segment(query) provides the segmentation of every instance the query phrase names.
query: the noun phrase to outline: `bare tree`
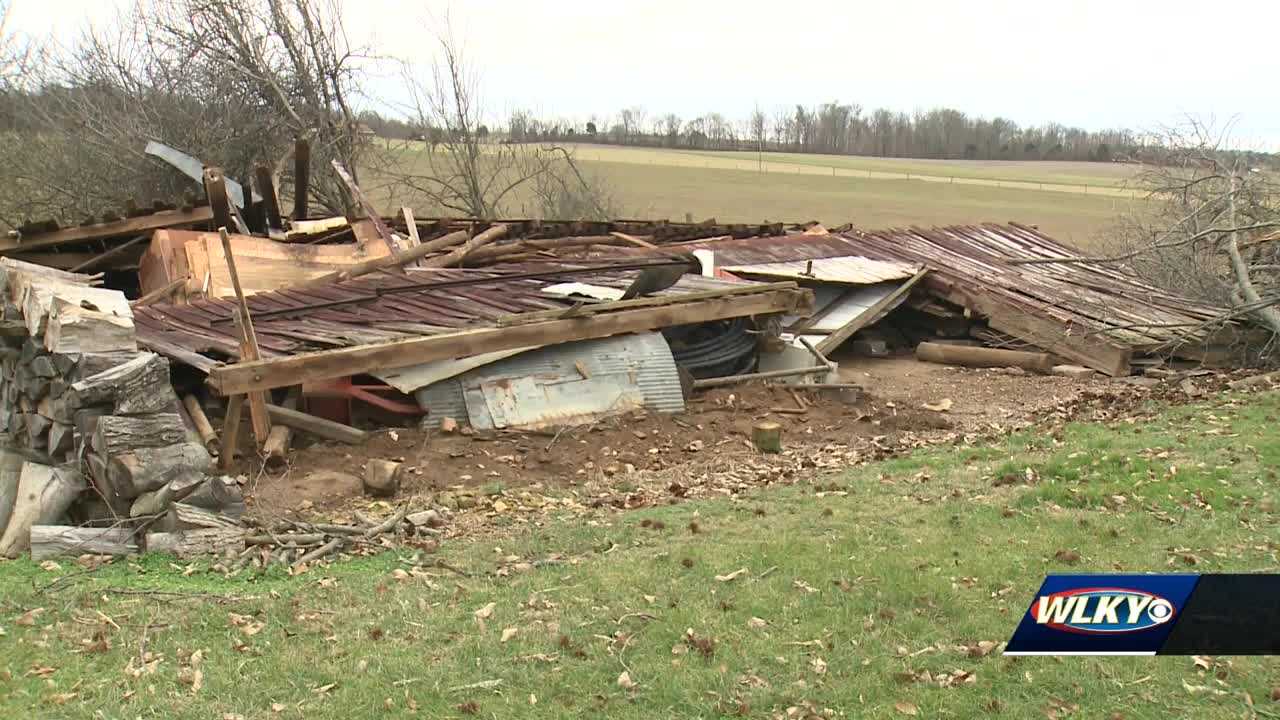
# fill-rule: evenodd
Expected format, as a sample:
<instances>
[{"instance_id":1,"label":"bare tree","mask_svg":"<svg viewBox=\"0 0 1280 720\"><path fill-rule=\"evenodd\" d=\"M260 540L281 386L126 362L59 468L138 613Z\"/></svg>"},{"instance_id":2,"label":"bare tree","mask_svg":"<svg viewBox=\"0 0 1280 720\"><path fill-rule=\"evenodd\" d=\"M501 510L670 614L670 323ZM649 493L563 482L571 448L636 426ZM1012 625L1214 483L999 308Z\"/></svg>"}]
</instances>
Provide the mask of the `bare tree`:
<instances>
[{"instance_id":1,"label":"bare tree","mask_svg":"<svg viewBox=\"0 0 1280 720\"><path fill-rule=\"evenodd\" d=\"M53 217L73 222L115 210L131 198L173 199L194 188L190 181L142 152L148 140L158 140L225 168L229 175L247 180L256 164L273 163L287 193L290 178L283 168L296 138L310 138L313 166L326 168L333 158L358 174L370 149L352 113L351 95L362 55L347 43L338 0L146 0L108 27L88 31L70 48L49 51L29 74L19 100L27 131L0 149L0 177L25 218ZM329 172L312 173L312 198L330 211L349 211L352 202L344 184ZM12 224L21 218L12 214L4 219Z\"/></svg>"},{"instance_id":2,"label":"bare tree","mask_svg":"<svg viewBox=\"0 0 1280 720\"><path fill-rule=\"evenodd\" d=\"M515 113L508 137L503 140L484 130L484 109L477 80L465 62L459 47L448 34L439 35L439 57L425 84L410 67L404 73L412 99L411 112L419 126L430 129L440 140L426 149L409 144L391 148L394 164L386 173L398 183L443 212L487 219L502 217L512 208L533 209L544 216L570 220L585 217L604 219L612 210L607 192L601 190L597 181L583 173L567 147L529 142L535 133L528 132L527 114Z\"/></svg>"}]
</instances>

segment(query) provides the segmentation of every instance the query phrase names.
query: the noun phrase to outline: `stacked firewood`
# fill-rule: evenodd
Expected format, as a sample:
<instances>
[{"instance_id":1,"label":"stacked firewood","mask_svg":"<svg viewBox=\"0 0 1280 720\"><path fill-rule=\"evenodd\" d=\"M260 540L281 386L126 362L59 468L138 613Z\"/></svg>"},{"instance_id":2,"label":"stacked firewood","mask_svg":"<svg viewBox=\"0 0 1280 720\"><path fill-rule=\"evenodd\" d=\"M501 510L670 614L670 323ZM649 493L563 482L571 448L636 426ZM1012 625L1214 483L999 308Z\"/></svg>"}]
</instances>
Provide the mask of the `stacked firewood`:
<instances>
[{"instance_id":1,"label":"stacked firewood","mask_svg":"<svg viewBox=\"0 0 1280 720\"><path fill-rule=\"evenodd\" d=\"M4 339L0 371L0 436L8 447L0 455L0 554L13 556L31 546L34 555L145 548L145 530L173 532L216 525L223 514L238 515L244 507L237 483L212 475L213 461L202 439L184 418L187 412L172 390L168 360L137 348L130 305L121 292L92 287L93 277L0 259L0 291Z\"/></svg>"}]
</instances>

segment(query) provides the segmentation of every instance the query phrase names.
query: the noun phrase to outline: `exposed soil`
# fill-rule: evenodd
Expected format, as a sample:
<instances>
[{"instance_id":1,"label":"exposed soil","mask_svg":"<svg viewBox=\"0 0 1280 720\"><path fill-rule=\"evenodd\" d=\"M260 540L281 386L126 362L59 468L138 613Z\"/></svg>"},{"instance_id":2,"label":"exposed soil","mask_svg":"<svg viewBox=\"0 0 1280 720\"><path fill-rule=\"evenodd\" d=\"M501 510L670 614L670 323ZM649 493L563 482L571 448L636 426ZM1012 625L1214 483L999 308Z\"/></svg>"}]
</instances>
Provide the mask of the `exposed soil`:
<instances>
[{"instance_id":1,"label":"exposed soil","mask_svg":"<svg viewBox=\"0 0 1280 720\"><path fill-rule=\"evenodd\" d=\"M735 479L771 481L800 467L836 466L884 456L911 447L1024 427L1041 416L1061 416L1084 399L1116 391L1117 383L1108 379L1080 380L1031 374L1011 369L971 370L918 362L913 358L840 358L842 379L866 389L856 401L835 392L753 384L702 392L689 402L687 412L677 416L634 413L584 426L529 432L441 432L433 421L425 431L415 428L378 429L367 444L356 446L316 443L296 448L284 476L270 476L254 461L241 462L253 508L260 514L285 515L300 512L338 513L369 501L361 495L360 479L366 459L381 458L404 462L406 470L402 496L443 496L447 504L465 509L481 498L525 489L567 488L625 504L638 501L626 498L643 480L727 472ZM749 444L751 424L766 417L784 425L784 456L761 457ZM795 393L807 404L803 413L785 411L799 409Z\"/></svg>"}]
</instances>

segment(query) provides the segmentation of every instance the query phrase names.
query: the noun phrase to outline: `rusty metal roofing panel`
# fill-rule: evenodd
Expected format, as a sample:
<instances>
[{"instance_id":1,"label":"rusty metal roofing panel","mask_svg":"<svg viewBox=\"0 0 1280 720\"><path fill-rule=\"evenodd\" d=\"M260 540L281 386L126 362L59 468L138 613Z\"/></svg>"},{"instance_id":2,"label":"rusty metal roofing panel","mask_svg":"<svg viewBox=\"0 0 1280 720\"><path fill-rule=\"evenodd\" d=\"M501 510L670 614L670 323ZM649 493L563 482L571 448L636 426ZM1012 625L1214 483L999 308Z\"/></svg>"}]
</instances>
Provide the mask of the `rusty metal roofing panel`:
<instances>
[{"instance_id":1,"label":"rusty metal roofing panel","mask_svg":"<svg viewBox=\"0 0 1280 720\"><path fill-rule=\"evenodd\" d=\"M877 260L853 255L836 257L768 263L735 265L717 264L720 269L739 275L777 279L859 285L869 285L912 277L920 269L920 265L894 260Z\"/></svg>"}]
</instances>

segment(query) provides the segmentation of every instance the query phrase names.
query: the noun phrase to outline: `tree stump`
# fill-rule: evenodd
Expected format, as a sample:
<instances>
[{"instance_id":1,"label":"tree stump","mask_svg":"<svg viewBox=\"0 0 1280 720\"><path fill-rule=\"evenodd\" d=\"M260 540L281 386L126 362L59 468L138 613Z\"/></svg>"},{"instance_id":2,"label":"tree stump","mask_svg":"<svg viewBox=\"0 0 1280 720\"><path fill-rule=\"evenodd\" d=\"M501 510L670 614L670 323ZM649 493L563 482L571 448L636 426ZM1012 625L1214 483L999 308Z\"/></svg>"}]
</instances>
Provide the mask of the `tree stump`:
<instances>
[{"instance_id":1,"label":"tree stump","mask_svg":"<svg viewBox=\"0 0 1280 720\"><path fill-rule=\"evenodd\" d=\"M779 423L767 421L756 422L752 427L752 443L761 453L781 453L781 433L782 427Z\"/></svg>"},{"instance_id":2,"label":"tree stump","mask_svg":"<svg viewBox=\"0 0 1280 720\"><path fill-rule=\"evenodd\" d=\"M402 472L401 464L392 461L371 459L366 463L366 471L363 483L364 490L367 494L377 497L391 497L399 492Z\"/></svg>"}]
</instances>

